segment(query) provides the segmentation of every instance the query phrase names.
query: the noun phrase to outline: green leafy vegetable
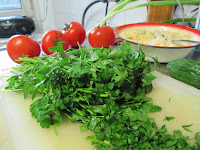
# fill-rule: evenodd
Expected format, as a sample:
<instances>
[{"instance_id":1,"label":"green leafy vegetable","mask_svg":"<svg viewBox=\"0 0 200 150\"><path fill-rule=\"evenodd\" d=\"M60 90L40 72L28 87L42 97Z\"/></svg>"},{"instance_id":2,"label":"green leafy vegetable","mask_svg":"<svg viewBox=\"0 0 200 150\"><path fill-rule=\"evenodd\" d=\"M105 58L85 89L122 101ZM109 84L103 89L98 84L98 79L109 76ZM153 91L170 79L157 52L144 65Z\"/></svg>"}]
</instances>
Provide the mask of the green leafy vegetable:
<instances>
[{"instance_id":1,"label":"green leafy vegetable","mask_svg":"<svg viewBox=\"0 0 200 150\"><path fill-rule=\"evenodd\" d=\"M182 125L182 128L187 131L191 132L193 131L189 130L189 127L193 125L194 124L189 124L191 125Z\"/></svg>"},{"instance_id":2,"label":"green leafy vegetable","mask_svg":"<svg viewBox=\"0 0 200 150\"><path fill-rule=\"evenodd\" d=\"M175 119L175 117L167 117L167 115L163 121L169 121Z\"/></svg>"},{"instance_id":3,"label":"green leafy vegetable","mask_svg":"<svg viewBox=\"0 0 200 150\"><path fill-rule=\"evenodd\" d=\"M197 145L197 149L200 149L200 132L199 132L195 134L196 144Z\"/></svg>"},{"instance_id":4,"label":"green leafy vegetable","mask_svg":"<svg viewBox=\"0 0 200 150\"><path fill-rule=\"evenodd\" d=\"M42 128L48 128L53 125L54 131L56 126L62 123L65 116L73 122L78 122L82 123L80 130L90 129L95 134L88 137L97 150L121 150L144 149L196 149L187 143L188 137L184 137L180 131L174 131L174 135L167 134L167 130L165 125L159 129L153 119L148 117L148 113L157 112L163 110L159 106L153 105L153 100L145 95L152 90L152 80L156 79L151 73L152 70L150 61L145 61L145 54L140 48L137 50L132 50L128 42L124 42L115 49L94 48L92 53L88 52L86 47L77 49L70 49L64 52L61 46L52 48L58 52L53 55L34 58L29 58L25 57L19 59L24 62L22 64L13 69L17 74L8 79L8 86L5 88L12 91L23 90L25 99L31 93L33 101L30 107L31 115L35 117ZM34 98L40 93L40 98L36 99ZM200 137L196 135L197 141Z\"/></svg>"}]
</instances>

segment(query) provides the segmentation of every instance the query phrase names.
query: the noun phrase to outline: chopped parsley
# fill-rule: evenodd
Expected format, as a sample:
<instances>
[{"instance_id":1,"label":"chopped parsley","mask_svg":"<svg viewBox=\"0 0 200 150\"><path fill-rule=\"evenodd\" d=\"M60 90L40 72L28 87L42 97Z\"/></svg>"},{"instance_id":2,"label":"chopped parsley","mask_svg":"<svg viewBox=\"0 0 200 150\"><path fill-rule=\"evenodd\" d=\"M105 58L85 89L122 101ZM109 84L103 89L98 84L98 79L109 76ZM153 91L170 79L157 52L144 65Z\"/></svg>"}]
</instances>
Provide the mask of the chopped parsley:
<instances>
[{"instance_id":1,"label":"chopped parsley","mask_svg":"<svg viewBox=\"0 0 200 150\"><path fill-rule=\"evenodd\" d=\"M167 117L167 115L163 121L167 121L174 120L176 118L174 117Z\"/></svg>"},{"instance_id":2,"label":"chopped parsley","mask_svg":"<svg viewBox=\"0 0 200 150\"><path fill-rule=\"evenodd\" d=\"M184 137L180 130L176 130L173 135L167 134L167 130L164 124L159 130L153 119L148 117L148 113L161 111L163 109L153 104L153 100L145 95L152 91L152 80L156 79L151 73L152 70L150 61L145 61L145 54L140 48L137 50L132 50L128 42L124 42L115 49L94 48L92 53L88 53L88 48L71 49L64 51L58 42L58 47L52 48L59 52L52 55L32 58L25 57L19 59L24 62L12 70L17 74L8 79L8 86L5 88L12 91L23 90L25 99L31 93L33 101L30 106L30 110L33 117L35 117L42 128L48 128L52 125L55 129L56 125L62 124L65 116L73 122L78 122L82 123L80 130L90 129L95 134L86 138L94 145L96 150L138 150L149 149L156 150L195 149L200 147L199 134L196 134L197 143L197 147L191 146L187 143L188 137ZM41 94L40 99L35 99L37 94Z\"/></svg>"}]
</instances>

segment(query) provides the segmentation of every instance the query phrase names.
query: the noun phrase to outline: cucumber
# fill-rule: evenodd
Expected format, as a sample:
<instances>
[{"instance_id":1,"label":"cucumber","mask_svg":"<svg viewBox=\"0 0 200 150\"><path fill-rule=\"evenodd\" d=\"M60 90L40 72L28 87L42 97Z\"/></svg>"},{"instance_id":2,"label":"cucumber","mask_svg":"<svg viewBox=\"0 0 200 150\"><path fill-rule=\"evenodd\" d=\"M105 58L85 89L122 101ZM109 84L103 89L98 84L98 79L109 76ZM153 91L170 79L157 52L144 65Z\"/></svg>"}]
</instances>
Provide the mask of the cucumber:
<instances>
[{"instance_id":1,"label":"cucumber","mask_svg":"<svg viewBox=\"0 0 200 150\"><path fill-rule=\"evenodd\" d=\"M178 59L173 61L172 61L167 64L167 69L170 75L174 78L187 84L197 88L200 89L200 62L194 61L195 60L185 59Z\"/></svg>"}]
</instances>

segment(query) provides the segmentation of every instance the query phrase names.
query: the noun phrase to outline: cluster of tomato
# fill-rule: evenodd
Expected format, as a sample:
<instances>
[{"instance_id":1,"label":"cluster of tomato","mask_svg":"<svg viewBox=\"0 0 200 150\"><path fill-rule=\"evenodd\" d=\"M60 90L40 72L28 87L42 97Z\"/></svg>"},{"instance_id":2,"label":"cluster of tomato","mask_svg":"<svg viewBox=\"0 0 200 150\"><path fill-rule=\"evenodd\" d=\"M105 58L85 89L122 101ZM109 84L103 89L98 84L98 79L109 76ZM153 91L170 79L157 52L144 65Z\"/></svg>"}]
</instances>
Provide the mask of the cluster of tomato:
<instances>
[{"instance_id":1,"label":"cluster of tomato","mask_svg":"<svg viewBox=\"0 0 200 150\"><path fill-rule=\"evenodd\" d=\"M71 22L67 24L66 24L63 30L64 31L55 30L51 30L45 33L43 36L40 44L32 39L25 35L15 35L10 38L7 44L7 52L11 59L17 63L22 63L19 61L15 61L20 57L24 56L22 55L27 55L30 57L35 57L40 55L41 51L42 50L45 54L50 55L54 53L48 49L51 47L56 46L57 42L60 41L62 42L64 50L67 50L69 47L74 48L78 47L78 43L80 46L85 40L86 36L86 32L84 28L80 23L76 22ZM93 30L89 33L88 40L91 46L95 48L99 47L109 48L109 46L112 46L115 40L115 36L112 28L108 26L102 26L104 27L97 28Z\"/></svg>"}]
</instances>

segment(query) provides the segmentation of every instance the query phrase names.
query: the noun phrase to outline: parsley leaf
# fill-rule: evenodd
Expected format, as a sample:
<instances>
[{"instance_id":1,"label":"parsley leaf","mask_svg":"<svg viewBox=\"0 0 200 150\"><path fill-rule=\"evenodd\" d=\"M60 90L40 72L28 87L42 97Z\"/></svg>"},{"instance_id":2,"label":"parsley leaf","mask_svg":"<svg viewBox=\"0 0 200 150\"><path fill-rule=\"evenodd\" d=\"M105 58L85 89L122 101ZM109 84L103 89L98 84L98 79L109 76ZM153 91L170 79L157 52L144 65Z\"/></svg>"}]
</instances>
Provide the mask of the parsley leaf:
<instances>
[{"instance_id":1,"label":"parsley leaf","mask_svg":"<svg viewBox=\"0 0 200 150\"><path fill-rule=\"evenodd\" d=\"M182 128L187 131L191 132L193 131L189 130L189 127L193 125L194 124L189 124L191 125L182 125Z\"/></svg>"},{"instance_id":2,"label":"parsley leaf","mask_svg":"<svg viewBox=\"0 0 200 150\"><path fill-rule=\"evenodd\" d=\"M163 121L169 121L175 119L175 117L169 117L167 115Z\"/></svg>"}]
</instances>

